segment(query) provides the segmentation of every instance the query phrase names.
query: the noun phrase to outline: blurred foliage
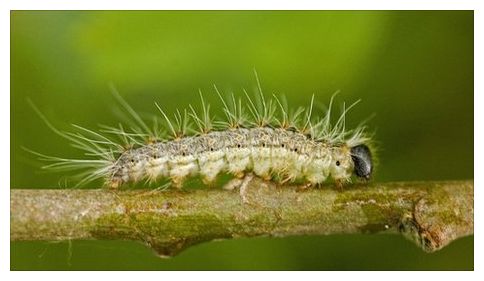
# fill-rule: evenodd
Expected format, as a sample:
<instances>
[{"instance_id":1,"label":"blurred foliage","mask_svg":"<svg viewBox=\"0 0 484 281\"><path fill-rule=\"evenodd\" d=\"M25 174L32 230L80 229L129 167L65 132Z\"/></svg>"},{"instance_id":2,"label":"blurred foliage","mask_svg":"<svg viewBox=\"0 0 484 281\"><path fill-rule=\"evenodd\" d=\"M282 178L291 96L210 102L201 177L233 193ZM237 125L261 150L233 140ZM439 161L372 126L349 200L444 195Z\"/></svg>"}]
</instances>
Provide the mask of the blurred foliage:
<instances>
[{"instance_id":1,"label":"blurred foliage","mask_svg":"<svg viewBox=\"0 0 484 281\"><path fill-rule=\"evenodd\" d=\"M155 100L171 113L177 108L199 103L198 90L202 90L218 116L222 113L212 84L227 93L242 94L242 88L253 90L256 85L252 68L257 68L265 94L284 94L292 106L307 105L313 92L319 104L327 104L335 90L341 90L336 103L362 101L347 117L348 126L354 125L374 114L369 123L370 130L375 131L379 147L379 166L375 176L376 181L473 179L473 11L72 11L12 11L11 16L11 188L65 187L62 175L40 172L38 160L23 150L22 146L50 155L73 157L82 155L47 128L28 105L25 98L30 98L57 127L67 129L72 122L94 129L99 124L115 125L119 121L108 85L112 83L138 112L156 113ZM157 259L146 247L133 242L111 241L73 241L69 257L69 243L19 242L11 244L11 269L379 269L473 269L473 237L461 239L436 254L426 254L399 236L342 235L325 237L299 237L280 239L260 238L215 242L196 246L170 260Z\"/></svg>"}]
</instances>

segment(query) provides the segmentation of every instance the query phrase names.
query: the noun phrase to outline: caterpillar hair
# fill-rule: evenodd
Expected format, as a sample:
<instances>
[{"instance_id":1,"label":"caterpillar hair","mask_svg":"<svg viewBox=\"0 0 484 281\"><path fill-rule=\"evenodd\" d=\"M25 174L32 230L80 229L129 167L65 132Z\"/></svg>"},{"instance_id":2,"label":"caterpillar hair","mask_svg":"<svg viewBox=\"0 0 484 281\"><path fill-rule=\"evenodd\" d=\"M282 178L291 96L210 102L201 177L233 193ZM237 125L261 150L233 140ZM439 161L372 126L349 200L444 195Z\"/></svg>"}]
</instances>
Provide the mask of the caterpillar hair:
<instances>
[{"instance_id":1,"label":"caterpillar hair","mask_svg":"<svg viewBox=\"0 0 484 281\"><path fill-rule=\"evenodd\" d=\"M335 94L331 97L326 111L318 112L314 109L314 94L311 99L308 107L290 108L285 98L274 95L268 99L263 93L256 73L257 93L253 98L244 90L243 97L237 97L233 94L225 98L215 85L214 89L225 117L220 119L211 114L211 105L205 101L200 90L199 94L200 102L198 106L189 105L186 109L177 109L172 119L164 110L162 104L154 103L160 114L155 115L150 125L112 88L113 95L130 120L128 125L102 126L96 131L74 124L72 132L60 131L53 126L35 105L29 101L33 109L53 132L69 141L72 146L84 152L82 159L49 156L35 152L46 164L42 168L57 171L77 171L78 180L77 187L102 177L107 187L117 188L131 182L154 182L161 178L169 178L173 186L180 188L187 177L200 176L205 184L211 184L221 172L241 178L250 173L267 180L275 180L282 183L300 180L310 185L318 185L331 178L339 184L350 182L352 176L366 180L372 176L374 165L374 153L372 136L366 132L366 127L363 123L352 129L346 128L346 115L360 100L348 106L344 103L340 116L333 123L331 119Z\"/></svg>"}]
</instances>

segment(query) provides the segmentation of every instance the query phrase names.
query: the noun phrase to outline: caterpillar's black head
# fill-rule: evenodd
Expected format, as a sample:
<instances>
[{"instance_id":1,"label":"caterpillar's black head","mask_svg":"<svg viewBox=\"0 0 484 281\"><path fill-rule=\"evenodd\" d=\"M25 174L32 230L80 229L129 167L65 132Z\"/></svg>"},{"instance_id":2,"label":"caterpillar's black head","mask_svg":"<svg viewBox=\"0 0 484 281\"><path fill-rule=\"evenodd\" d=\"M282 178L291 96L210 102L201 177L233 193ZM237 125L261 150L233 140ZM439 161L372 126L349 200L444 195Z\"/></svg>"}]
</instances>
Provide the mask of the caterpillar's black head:
<instances>
[{"instance_id":1,"label":"caterpillar's black head","mask_svg":"<svg viewBox=\"0 0 484 281\"><path fill-rule=\"evenodd\" d=\"M354 172L358 177L366 179L366 180L370 179L373 169L372 157L370 149L366 145L362 144L351 148L351 157L354 164Z\"/></svg>"}]
</instances>

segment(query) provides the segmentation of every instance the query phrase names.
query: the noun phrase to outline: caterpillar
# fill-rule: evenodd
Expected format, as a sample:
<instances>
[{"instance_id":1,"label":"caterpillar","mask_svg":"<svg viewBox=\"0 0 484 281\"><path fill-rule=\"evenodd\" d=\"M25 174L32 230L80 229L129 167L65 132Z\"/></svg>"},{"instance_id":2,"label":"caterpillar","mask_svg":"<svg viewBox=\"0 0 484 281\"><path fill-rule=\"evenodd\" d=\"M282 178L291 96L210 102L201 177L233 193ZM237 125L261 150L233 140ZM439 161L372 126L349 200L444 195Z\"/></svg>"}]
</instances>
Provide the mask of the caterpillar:
<instances>
[{"instance_id":1,"label":"caterpillar","mask_svg":"<svg viewBox=\"0 0 484 281\"><path fill-rule=\"evenodd\" d=\"M222 173L231 174L243 185L255 175L267 180L276 180L282 183L288 182L303 181L309 186L319 185L331 178L339 185L350 182L353 175L364 180L369 180L373 171L373 160L372 137L366 133L366 128L362 123L354 129L348 130L345 125L346 114L359 100L347 107L343 104L343 109L335 124L331 122L333 100L336 94L331 97L328 108L322 115L314 117L314 94L308 107L289 111L286 99L275 96L269 99L264 95L256 73L258 92L253 99L244 89L244 99L233 94L227 98L223 98L219 90L214 86L226 118L220 119L211 115L210 108L200 91L201 107L197 110L191 105L185 110L177 110L172 120L156 102L160 114L154 117L152 129L112 86L113 93L122 108L131 119L128 125L108 126L102 126L97 132L74 124L75 132L61 131L54 127L40 111L31 103L32 107L48 126L57 134L70 141L74 147L84 151L86 159L77 159L49 156L34 152L43 160L51 162L42 168L62 171L79 169L79 186L103 177L106 187L118 188L128 183L145 182L154 182L161 178L168 178L173 186L180 188L188 177L200 176L205 184L210 184ZM160 122L165 125L159 130Z\"/></svg>"}]
</instances>

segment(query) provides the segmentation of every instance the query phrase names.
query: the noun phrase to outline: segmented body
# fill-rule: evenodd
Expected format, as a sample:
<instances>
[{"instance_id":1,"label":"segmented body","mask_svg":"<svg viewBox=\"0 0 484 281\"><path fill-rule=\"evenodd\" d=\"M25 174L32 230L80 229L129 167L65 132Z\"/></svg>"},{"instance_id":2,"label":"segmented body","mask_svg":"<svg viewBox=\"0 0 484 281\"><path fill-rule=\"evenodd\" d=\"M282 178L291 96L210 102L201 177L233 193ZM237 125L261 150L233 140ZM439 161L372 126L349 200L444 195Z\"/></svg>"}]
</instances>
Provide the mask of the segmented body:
<instances>
[{"instance_id":1,"label":"segmented body","mask_svg":"<svg viewBox=\"0 0 484 281\"><path fill-rule=\"evenodd\" d=\"M343 143L337 144L314 140L309 136L296 131L278 128L263 127L259 128L238 128L221 131L213 131L202 135L184 137L170 141L154 143L135 149L125 150L110 169L110 175L108 179L108 186L117 187L127 182L136 182L146 178L153 181L159 177L169 177L175 186L181 186L184 180L188 177L200 175L206 184L214 181L219 173L227 173L237 176L241 176L248 171L266 179L277 177L282 181L293 181L297 179L302 179L314 185L324 182L330 176L336 180L348 180L351 175L353 168L349 146Z\"/></svg>"}]
</instances>

